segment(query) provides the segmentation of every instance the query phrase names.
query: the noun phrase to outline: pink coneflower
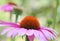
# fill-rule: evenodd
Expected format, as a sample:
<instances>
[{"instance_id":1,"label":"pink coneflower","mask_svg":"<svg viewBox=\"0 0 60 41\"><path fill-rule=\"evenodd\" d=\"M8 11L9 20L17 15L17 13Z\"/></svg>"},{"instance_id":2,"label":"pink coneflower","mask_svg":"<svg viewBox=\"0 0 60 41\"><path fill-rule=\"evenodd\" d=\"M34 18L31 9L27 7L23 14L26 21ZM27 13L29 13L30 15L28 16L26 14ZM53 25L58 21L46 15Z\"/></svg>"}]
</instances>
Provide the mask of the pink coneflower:
<instances>
[{"instance_id":1,"label":"pink coneflower","mask_svg":"<svg viewBox=\"0 0 60 41\"><path fill-rule=\"evenodd\" d=\"M0 6L0 10L11 12L13 11L14 7L15 5L16 7L16 4L12 2L9 2L9 3L2 6Z\"/></svg>"},{"instance_id":2,"label":"pink coneflower","mask_svg":"<svg viewBox=\"0 0 60 41\"><path fill-rule=\"evenodd\" d=\"M28 16L26 17L18 24L10 22L8 22L0 21L0 26L8 26L8 28L4 29L2 33L1 32L2 35L6 33L7 33L7 37L12 37L10 36L15 37L16 35L21 36L25 35L28 36L29 41L34 41L34 38L36 38L40 40L41 41L49 41L51 39L56 39L56 35L55 31L50 28L45 27L40 25L38 21L35 17L31 16Z\"/></svg>"}]
</instances>

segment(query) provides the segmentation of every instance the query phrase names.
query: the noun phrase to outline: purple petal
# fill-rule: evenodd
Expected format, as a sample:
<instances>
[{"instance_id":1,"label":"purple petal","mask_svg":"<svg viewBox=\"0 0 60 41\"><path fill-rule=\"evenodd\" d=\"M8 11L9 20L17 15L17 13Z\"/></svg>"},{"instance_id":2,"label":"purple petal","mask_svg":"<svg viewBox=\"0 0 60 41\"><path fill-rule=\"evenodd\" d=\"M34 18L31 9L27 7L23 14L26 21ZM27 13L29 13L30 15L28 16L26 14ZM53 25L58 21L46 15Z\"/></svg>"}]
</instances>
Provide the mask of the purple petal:
<instances>
[{"instance_id":1,"label":"purple petal","mask_svg":"<svg viewBox=\"0 0 60 41\"><path fill-rule=\"evenodd\" d=\"M48 39L55 39L56 37L48 31L46 30L42 30L42 31Z\"/></svg>"},{"instance_id":2,"label":"purple petal","mask_svg":"<svg viewBox=\"0 0 60 41\"><path fill-rule=\"evenodd\" d=\"M51 37L48 31L44 30L42 30L42 31L49 40Z\"/></svg>"},{"instance_id":3,"label":"purple petal","mask_svg":"<svg viewBox=\"0 0 60 41\"><path fill-rule=\"evenodd\" d=\"M18 36L22 36L25 35L27 30L23 28L20 28L18 31Z\"/></svg>"},{"instance_id":4,"label":"purple petal","mask_svg":"<svg viewBox=\"0 0 60 41\"><path fill-rule=\"evenodd\" d=\"M1 5L0 10L9 11L7 12L12 12L13 10L13 5L12 5L7 4L2 6Z\"/></svg>"},{"instance_id":5,"label":"purple petal","mask_svg":"<svg viewBox=\"0 0 60 41\"><path fill-rule=\"evenodd\" d=\"M5 22L0 20L0 26L6 26L15 27L19 27L17 28L21 27L17 24L10 22Z\"/></svg>"},{"instance_id":6,"label":"purple petal","mask_svg":"<svg viewBox=\"0 0 60 41\"><path fill-rule=\"evenodd\" d=\"M41 27L42 30L46 30L53 34L54 36L58 36L56 35L56 31L55 31L51 28L46 28L48 27L41 26Z\"/></svg>"},{"instance_id":7,"label":"purple petal","mask_svg":"<svg viewBox=\"0 0 60 41\"><path fill-rule=\"evenodd\" d=\"M34 41L34 35L30 36L28 36L29 40L30 41Z\"/></svg>"},{"instance_id":8,"label":"purple petal","mask_svg":"<svg viewBox=\"0 0 60 41\"><path fill-rule=\"evenodd\" d=\"M7 28L3 30L1 34L2 35L3 35L8 32L8 31L12 29L13 28Z\"/></svg>"},{"instance_id":9,"label":"purple petal","mask_svg":"<svg viewBox=\"0 0 60 41\"><path fill-rule=\"evenodd\" d=\"M17 30L19 29L15 28L17 29L13 29L7 33L7 37L16 37L14 36L18 33Z\"/></svg>"},{"instance_id":10,"label":"purple petal","mask_svg":"<svg viewBox=\"0 0 60 41\"><path fill-rule=\"evenodd\" d=\"M34 31L35 30L27 30L26 33L26 35L30 36L33 35Z\"/></svg>"},{"instance_id":11,"label":"purple petal","mask_svg":"<svg viewBox=\"0 0 60 41\"><path fill-rule=\"evenodd\" d=\"M35 31L34 34L34 36L40 40L41 41L48 41L44 36L41 31Z\"/></svg>"}]
</instances>

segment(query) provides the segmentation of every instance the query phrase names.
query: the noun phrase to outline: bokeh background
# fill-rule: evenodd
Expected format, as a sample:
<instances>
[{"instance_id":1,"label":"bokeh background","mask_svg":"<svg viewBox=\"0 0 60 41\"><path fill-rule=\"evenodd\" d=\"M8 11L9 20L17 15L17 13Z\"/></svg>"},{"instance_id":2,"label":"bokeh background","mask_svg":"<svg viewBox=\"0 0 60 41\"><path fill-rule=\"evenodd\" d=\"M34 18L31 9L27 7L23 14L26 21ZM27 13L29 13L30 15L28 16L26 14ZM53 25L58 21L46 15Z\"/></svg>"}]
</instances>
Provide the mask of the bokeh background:
<instances>
[{"instance_id":1,"label":"bokeh background","mask_svg":"<svg viewBox=\"0 0 60 41\"><path fill-rule=\"evenodd\" d=\"M32 15L38 18L38 19L40 23L40 24L54 29L54 31L55 29L58 34L58 38L57 36L58 41L60 41L60 0L58 2L57 9L56 8L56 4L57 0L0 0L0 6L1 6L8 3L10 1L15 2L18 6L23 8L23 11L21 15L19 15L18 22L19 22L26 16L27 16L31 15L32 17ZM9 12L5 12L0 10L0 20L9 21L11 21L9 19L10 13ZM6 35L1 36L0 34L0 40L1 41L10 41L6 36ZM21 36L20 38L16 38L15 41L20 41L18 40L23 41L24 41L25 38L22 39ZM1 31L6 27L0 27L0 32L1 34ZM12 20L14 23L15 17L15 15L14 14ZM38 41L36 38L35 41ZM57 22L54 23L55 20ZM56 18L56 19L53 18L57 17ZM54 26L55 23L55 27ZM57 11L57 14L56 12ZM53 27L54 27L55 28L53 28ZM53 39L53 41L54 41L54 40Z\"/></svg>"}]
</instances>

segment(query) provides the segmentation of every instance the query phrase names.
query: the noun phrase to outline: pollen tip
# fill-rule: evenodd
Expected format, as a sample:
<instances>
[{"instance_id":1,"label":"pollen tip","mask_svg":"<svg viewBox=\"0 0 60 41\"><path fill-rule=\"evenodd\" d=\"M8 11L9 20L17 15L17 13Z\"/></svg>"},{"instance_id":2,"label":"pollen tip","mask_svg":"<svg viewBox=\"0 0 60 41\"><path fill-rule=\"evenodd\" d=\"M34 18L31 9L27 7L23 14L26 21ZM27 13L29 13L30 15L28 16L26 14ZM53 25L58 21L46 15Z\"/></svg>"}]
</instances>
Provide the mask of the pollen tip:
<instances>
[{"instance_id":1,"label":"pollen tip","mask_svg":"<svg viewBox=\"0 0 60 41\"><path fill-rule=\"evenodd\" d=\"M40 25L36 17L31 16L27 16L21 21L20 26L27 29L37 29L35 30L40 29Z\"/></svg>"}]
</instances>

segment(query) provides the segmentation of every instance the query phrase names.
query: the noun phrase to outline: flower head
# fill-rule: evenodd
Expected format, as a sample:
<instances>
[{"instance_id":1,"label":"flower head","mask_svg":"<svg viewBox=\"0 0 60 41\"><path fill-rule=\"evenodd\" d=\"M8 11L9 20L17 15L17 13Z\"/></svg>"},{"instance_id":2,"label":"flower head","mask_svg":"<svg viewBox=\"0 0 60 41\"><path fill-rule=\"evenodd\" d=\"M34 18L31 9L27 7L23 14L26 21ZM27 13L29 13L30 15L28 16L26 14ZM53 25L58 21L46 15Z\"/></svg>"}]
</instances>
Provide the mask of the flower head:
<instances>
[{"instance_id":1,"label":"flower head","mask_svg":"<svg viewBox=\"0 0 60 41\"><path fill-rule=\"evenodd\" d=\"M16 7L16 4L12 2L9 2L9 3L2 6L0 6L0 10L11 12L13 11L14 7L15 5Z\"/></svg>"},{"instance_id":2,"label":"flower head","mask_svg":"<svg viewBox=\"0 0 60 41\"><path fill-rule=\"evenodd\" d=\"M29 16L26 17L18 24L10 22L8 22L0 21L0 26L8 26L9 28L4 29L2 33L1 32L2 35L6 33L7 33L7 37L12 37L10 36L15 37L16 35L20 36L27 35L30 41L34 41L34 38L37 38L41 41L49 41L51 39L56 39L56 35L55 31L50 28L45 27L40 25L38 21L35 17Z\"/></svg>"},{"instance_id":3,"label":"flower head","mask_svg":"<svg viewBox=\"0 0 60 41\"><path fill-rule=\"evenodd\" d=\"M20 26L20 27L28 29L36 29L36 30L40 29L40 25L37 19L32 16L28 16L26 17L21 21Z\"/></svg>"}]
</instances>

